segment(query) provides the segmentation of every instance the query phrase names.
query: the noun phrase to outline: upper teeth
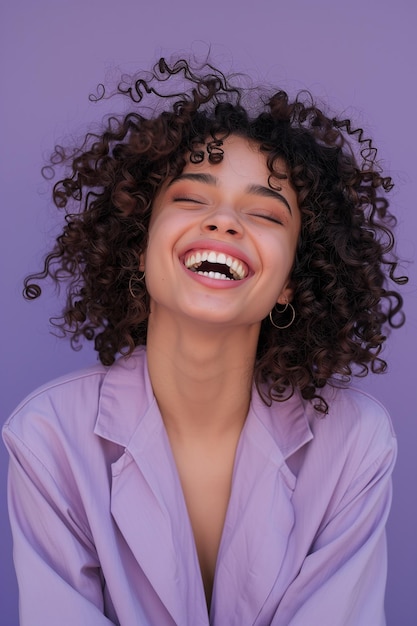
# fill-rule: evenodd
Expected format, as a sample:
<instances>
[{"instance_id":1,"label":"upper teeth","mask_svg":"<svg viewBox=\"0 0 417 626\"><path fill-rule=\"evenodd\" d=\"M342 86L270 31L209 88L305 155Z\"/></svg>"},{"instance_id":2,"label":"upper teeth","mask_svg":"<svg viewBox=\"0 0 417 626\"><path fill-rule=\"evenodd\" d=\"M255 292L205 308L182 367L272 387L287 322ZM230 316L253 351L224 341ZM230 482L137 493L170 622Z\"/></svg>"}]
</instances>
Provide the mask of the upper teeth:
<instances>
[{"instance_id":1,"label":"upper teeth","mask_svg":"<svg viewBox=\"0 0 417 626\"><path fill-rule=\"evenodd\" d=\"M247 272L242 262L234 258L223 253L218 253L214 251L206 250L189 253L184 259L185 266L189 269L197 269L202 263L206 261L210 263L227 265L228 266L233 277L238 280L245 278Z\"/></svg>"}]
</instances>

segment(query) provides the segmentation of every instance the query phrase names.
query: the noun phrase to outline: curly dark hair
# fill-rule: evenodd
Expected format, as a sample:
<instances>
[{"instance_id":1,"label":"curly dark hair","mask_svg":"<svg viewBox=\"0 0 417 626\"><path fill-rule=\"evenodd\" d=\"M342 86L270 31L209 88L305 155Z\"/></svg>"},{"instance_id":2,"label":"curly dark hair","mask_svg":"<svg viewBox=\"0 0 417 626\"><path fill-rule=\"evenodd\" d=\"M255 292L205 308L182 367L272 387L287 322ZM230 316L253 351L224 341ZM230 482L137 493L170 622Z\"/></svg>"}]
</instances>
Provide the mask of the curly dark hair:
<instances>
[{"instance_id":1,"label":"curly dark hair","mask_svg":"<svg viewBox=\"0 0 417 626\"><path fill-rule=\"evenodd\" d=\"M353 129L350 120L330 117L319 109L308 92L300 92L292 102L285 92L239 87L208 63L195 70L185 59L169 64L162 58L150 73L124 81L108 96L101 84L99 99L122 94L131 100L128 114L107 117L102 133L88 133L81 147L73 151L56 146L47 169L69 164L70 171L53 186L54 205L66 211L66 223L51 252L45 258L43 270L26 278L24 296L30 300L42 294L38 282L49 276L56 284L67 283L67 300L61 317L53 322L70 335L74 347L82 337L93 341L103 364L110 365L118 352L129 355L137 345L146 344L149 298L144 282L137 280L139 257L147 247L147 235L153 200L164 181L180 174L188 159L215 163L223 159L222 141L232 133L257 142L266 157L272 179L281 176L278 161L286 162L289 181L297 193L302 223L292 278L296 316L294 323L284 331L273 327L267 318L261 323L254 377L257 386L268 383L268 401L284 398L297 387L306 399L321 398L317 391L331 379L350 380L351 376L386 370L386 362L379 356L388 328L403 325L402 298L388 283L404 284L407 278L396 276L397 260L393 252L395 219L388 210L387 192L393 187L390 177L383 176L376 159L376 150L361 128ZM164 86L180 79L182 88L176 93L161 93ZM151 99L163 104L164 110L148 106ZM326 411L326 403L319 399L319 409Z\"/></svg>"}]
</instances>

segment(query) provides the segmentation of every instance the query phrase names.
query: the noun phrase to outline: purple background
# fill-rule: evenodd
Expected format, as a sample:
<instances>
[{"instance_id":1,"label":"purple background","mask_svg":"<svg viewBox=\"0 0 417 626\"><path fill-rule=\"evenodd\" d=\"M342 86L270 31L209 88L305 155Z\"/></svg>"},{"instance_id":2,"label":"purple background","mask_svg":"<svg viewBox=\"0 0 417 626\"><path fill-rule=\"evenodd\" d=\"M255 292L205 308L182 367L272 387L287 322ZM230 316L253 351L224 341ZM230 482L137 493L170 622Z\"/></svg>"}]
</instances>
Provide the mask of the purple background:
<instances>
[{"instance_id":1,"label":"purple background","mask_svg":"<svg viewBox=\"0 0 417 626\"><path fill-rule=\"evenodd\" d=\"M52 292L36 303L26 303L20 296L22 276L37 267L56 227L57 217L49 202L49 188L40 175L40 168L52 145L67 135L81 136L88 121L101 119L106 107L89 104L87 96L101 80L117 75L117 67L131 72L137 67L148 68L159 56L179 50L204 53L210 43L216 63L248 72L256 79L282 85L292 92L305 87L369 129L377 144L381 161L397 182L391 201L399 217L398 241L403 256L414 259L417 219L415 206L417 133L415 125L417 48L415 31L417 12L415 0L352 0L343 3L336 0L258 0L252 3L234 0L141 0L16 0L1 5L0 14L1 83L0 113L1 133L1 223L0 232L2 388L0 396L2 421L28 392L47 380L96 360L89 346L74 354L66 342L49 335L48 316L58 310ZM417 334L416 267L409 265L410 284L404 289L409 325L396 333L385 353L390 362L389 374L370 377L362 384L383 401L392 414L399 441L400 454L394 476L395 498L388 529L390 564L387 598L387 617L389 626L412 626L417 620L417 505L416 501L417 461L416 379L414 361ZM5 481L7 462L5 450L0 448L0 624L17 626L17 591L12 565L10 534L6 509Z\"/></svg>"}]
</instances>

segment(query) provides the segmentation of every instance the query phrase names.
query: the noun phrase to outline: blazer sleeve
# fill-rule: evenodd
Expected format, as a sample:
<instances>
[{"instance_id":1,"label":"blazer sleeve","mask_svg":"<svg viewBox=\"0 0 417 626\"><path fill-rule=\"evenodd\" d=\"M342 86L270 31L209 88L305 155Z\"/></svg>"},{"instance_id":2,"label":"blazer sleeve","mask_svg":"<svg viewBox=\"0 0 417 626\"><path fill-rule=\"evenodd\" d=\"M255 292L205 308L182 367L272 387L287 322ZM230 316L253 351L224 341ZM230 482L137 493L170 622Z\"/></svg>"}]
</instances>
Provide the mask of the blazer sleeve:
<instances>
[{"instance_id":1,"label":"blazer sleeve","mask_svg":"<svg viewBox=\"0 0 417 626\"><path fill-rule=\"evenodd\" d=\"M352 477L349 487L330 509L297 576L287 590L277 610L272 626L385 626L384 601L387 566L387 556L385 527L391 504L392 488L391 476L396 456L397 447L390 423L388 419L382 421L383 426L369 438L368 448Z\"/></svg>"},{"instance_id":2,"label":"blazer sleeve","mask_svg":"<svg viewBox=\"0 0 417 626\"><path fill-rule=\"evenodd\" d=\"M8 480L8 492L9 512L14 544L14 559L19 589L20 626L26 626L105 626L116 624L104 615L103 582L96 553L86 531L76 519L73 505L56 483L50 472L7 423L3 430L3 437L10 456Z\"/></svg>"}]
</instances>

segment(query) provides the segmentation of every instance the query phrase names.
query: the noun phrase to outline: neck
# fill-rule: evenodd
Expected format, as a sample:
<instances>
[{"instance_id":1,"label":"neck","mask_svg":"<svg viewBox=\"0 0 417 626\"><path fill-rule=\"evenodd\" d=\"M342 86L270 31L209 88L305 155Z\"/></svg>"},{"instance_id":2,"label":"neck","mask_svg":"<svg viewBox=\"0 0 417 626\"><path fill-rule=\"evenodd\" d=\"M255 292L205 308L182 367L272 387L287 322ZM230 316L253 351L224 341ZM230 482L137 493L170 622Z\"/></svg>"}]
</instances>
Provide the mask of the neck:
<instances>
[{"instance_id":1,"label":"neck","mask_svg":"<svg viewBox=\"0 0 417 626\"><path fill-rule=\"evenodd\" d=\"M253 372L259 329L258 325L228 329L204 326L188 321L183 324L169 318L164 320L152 319L152 314L149 322L147 348L149 375L162 416L169 434L182 438L206 437L223 435L233 430L241 430L247 414L250 402Z\"/></svg>"}]
</instances>

